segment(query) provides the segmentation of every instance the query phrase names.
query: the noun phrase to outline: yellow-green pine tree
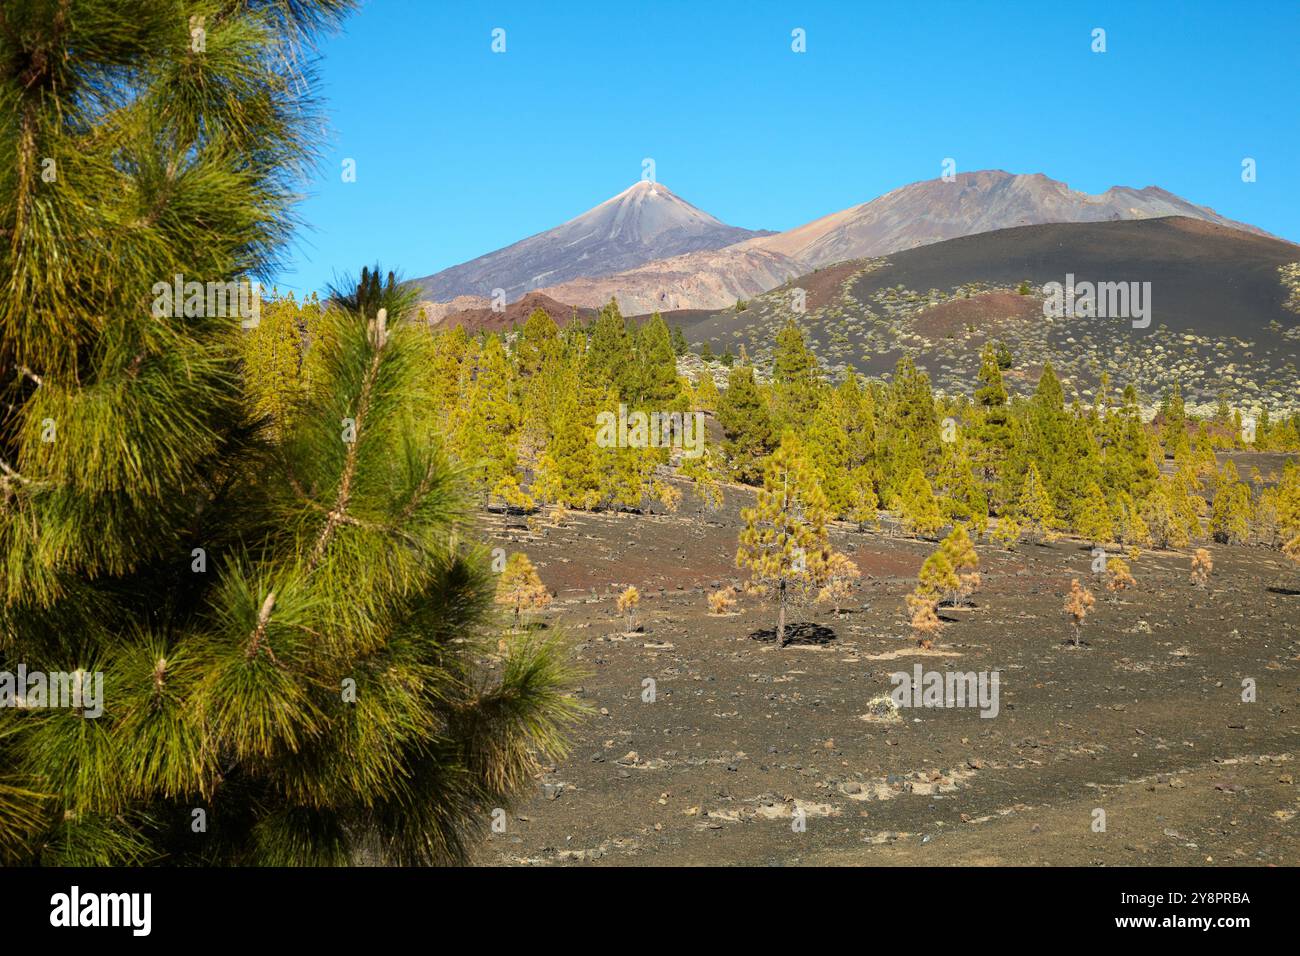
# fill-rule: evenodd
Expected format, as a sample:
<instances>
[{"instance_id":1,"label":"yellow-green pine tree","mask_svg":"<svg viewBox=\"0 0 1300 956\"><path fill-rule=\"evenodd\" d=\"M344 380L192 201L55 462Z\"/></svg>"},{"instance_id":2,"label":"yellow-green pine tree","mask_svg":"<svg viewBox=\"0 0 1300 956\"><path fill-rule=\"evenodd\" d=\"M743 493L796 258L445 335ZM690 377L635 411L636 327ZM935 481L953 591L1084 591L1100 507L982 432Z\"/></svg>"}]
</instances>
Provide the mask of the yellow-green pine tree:
<instances>
[{"instance_id":1,"label":"yellow-green pine tree","mask_svg":"<svg viewBox=\"0 0 1300 956\"><path fill-rule=\"evenodd\" d=\"M1104 495L1096 482L1090 484L1080 506L1076 511L1075 532L1095 547L1114 540L1115 534L1111 514Z\"/></svg>"},{"instance_id":2,"label":"yellow-green pine tree","mask_svg":"<svg viewBox=\"0 0 1300 956\"><path fill-rule=\"evenodd\" d=\"M1056 519L1052 503L1035 463L1031 461L1028 466L1017 507L1018 520L1033 541L1039 541L1050 535L1056 524Z\"/></svg>"},{"instance_id":3,"label":"yellow-green pine tree","mask_svg":"<svg viewBox=\"0 0 1300 956\"><path fill-rule=\"evenodd\" d=\"M943 517L932 487L920 468L915 468L902 487L899 496L899 512L900 522L905 532L923 537L932 537L943 527Z\"/></svg>"},{"instance_id":4,"label":"yellow-green pine tree","mask_svg":"<svg viewBox=\"0 0 1300 956\"><path fill-rule=\"evenodd\" d=\"M778 607L776 635L778 646L784 646L787 603L793 589L806 583L816 572L817 567L829 558L830 544L826 528L828 508L802 442L791 432L787 432L764 468L763 483L755 506L742 511L743 526L736 558L737 567L748 570L753 584L771 594Z\"/></svg>"},{"instance_id":5,"label":"yellow-green pine tree","mask_svg":"<svg viewBox=\"0 0 1300 956\"><path fill-rule=\"evenodd\" d=\"M293 423L293 414L306 392L302 364L303 329L300 323L299 309L293 295L263 304L259 323L242 334L239 340L244 363L245 383L254 411L264 417L275 441L282 438Z\"/></svg>"}]
</instances>

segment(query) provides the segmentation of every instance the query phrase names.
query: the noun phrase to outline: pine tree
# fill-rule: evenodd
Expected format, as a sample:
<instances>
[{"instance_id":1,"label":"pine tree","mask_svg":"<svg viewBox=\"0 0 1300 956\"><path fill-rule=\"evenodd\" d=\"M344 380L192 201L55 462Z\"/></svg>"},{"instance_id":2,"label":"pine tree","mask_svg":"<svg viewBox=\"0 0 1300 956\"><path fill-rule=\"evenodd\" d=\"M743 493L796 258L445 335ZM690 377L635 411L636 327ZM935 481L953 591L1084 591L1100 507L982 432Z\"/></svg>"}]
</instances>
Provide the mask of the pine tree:
<instances>
[{"instance_id":1,"label":"pine tree","mask_svg":"<svg viewBox=\"0 0 1300 956\"><path fill-rule=\"evenodd\" d=\"M1100 487L1095 483L1090 484L1078 510L1078 518L1075 524L1075 531L1086 541L1097 547L1113 540L1115 535L1110 511Z\"/></svg>"},{"instance_id":2,"label":"pine tree","mask_svg":"<svg viewBox=\"0 0 1300 956\"><path fill-rule=\"evenodd\" d=\"M451 432L453 420L461 407L463 395L461 388L464 363L471 350L471 341L463 326L458 326L435 335L428 365L428 383L435 407L435 422L440 432ZM467 384L469 376L464 376Z\"/></svg>"},{"instance_id":3,"label":"pine tree","mask_svg":"<svg viewBox=\"0 0 1300 956\"><path fill-rule=\"evenodd\" d=\"M931 554L922 565L918 577L918 584L914 593L938 601L959 591L961 587L960 579L950 557L950 551L942 546Z\"/></svg>"},{"instance_id":4,"label":"pine tree","mask_svg":"<svg viewBox=\"0 0 1300 956\"><path fill-rule=\"evenodd\" d=\"M991 535L992 541L1008 550L1014 550L1015 545L1019 543L1023 530L1022 526L1016 519L1014 513L1008 513L998 517L998 522Z\"/></svg>"},{"instance_id":5,"label":"pine tree","mask_svg":"<svg viewBox=\"0 0 1300 956\"><path fill-rule=\"evenodd\" d=\"M882 497L888 505L899 495L915 470L919 469L925 474L933 474L937 468L940 456L940 433L933 395L928 376L918 370L910 358L899 359L888 393L889 401L881 452L884 492Z\"/></svg>"},{"instance_id":6,"label":"pine tree","mask_svg":"<svg viewBox=\"0 0 1300 956\"><path fill-rule=\"evenodd\" d=\"M1298 533L1284 543L1282 550L1284 554L1291 560L1300 564L1300 533Z\"/></svg>"},{"instance_id":7,"label":"pine tree","mask_svg":"<svg viewBox=\"0 0 1300 956\"><path fill-rule=\"evenodd\" d=\"M873 476L873 481L878 479L876 405L871 389L862 387L857 375L851 371L834 390L837 409L842 416L841 424L847 436L850 468L867 468Z\"/></svg>"},{"instance_id":8,"label":"pine tree","mask_svg":"<svg viewBox=\"0 0 1300 956\"><path fill-rule=\"evenodd\" d=\"M979 422L975 430L975 448L972 456L984 487L986 500L992 497L1000 513L1009 503L1001 496L1005 487L1002 480L1011 454L1013 442L1007 405L1008 399L996 350L990 341L982 351L978 379L981 384L975 393L975 401L980 410Z\"/></svg>"},{"instance_id":9,"label":"pine tree","mask_svg":"<svg viewBox=\"0 0 1300 956\"><path fill-rule=\"evenodd\" d=\"M1284 536L1300 534L1300 464L1290 460L1284 466L1277 484L1278 499L1277 514L1279 529Z\"/></svg>"},{"instance_id":10,"label":"pine tree","mask_svg":"<svg viewBox=\"0 0 1300 956\"><path fill-rule=\"evenodd\" d=\"M1056 524L1054 509L1035 464L1030 462L1017 506L1017 520L1026 528L1032 541L1038 542L1050 536Z\"/></svg>"},{"instance_id":11,"label":"pine tree","mask_svg":"<svg viewBox=\"0 0 1300 956\"><path fill-rule=\"evenodd\" d=\"M661 412L681 411L684 407L684 398L681 385L677 375L676 360L669 329L657 311L640 329L637 341L635 387L627 397L631 406Z\"/></svg>"},{"instance_id":12,"label":"pine tree","mask_svg":"<svg viewBox=\"0 0 1300 956\"><path fill-rule=\"evenodd\" d=\"M245 381L254 413L263 417L273 438L282 438L292 423L293 416L305 393L305 380L303 372L303 329L300 323L300 313L295 298L291 295L262 305L259 323L239 338L240 352L245 368Z\"/></svg>"},{"instance_id":13,"label":"pine tree","mask_svg":"<svg viewBox=\"0 0 1300 956\"><path fill-rule=\"evenodd\" d=\"M1286 543L1281 534L1278 518L1279 493L1277 487L1260 487L1251 507L1253 517L1251 529L1250 542L1263 547L1276 548Z\"/></svg>"},{"instance_id":14,"label":"pine tree","mask_svg":"<svg viewBox=\"0 0 1300 956\"><path fill-rule=\"evenodd\" d=\"M1065 614L1069 617L1073 630L1073 641L1075 648L1081 644L1081 628L1088 614L1095 604L1095 599L1091 592L1085 587L1081 586L1077 579L1073 579L1071 583L1071 590L1067 596L1063 609Z\"/></svg>"},{"instance_id":15,"label":"pine tree","mask_svg":"<svg viewBox=\"0 0 1300 956\"><path fill-rule=\"evenodd\" d=\"M1161 438L1164 448L1164 453L1167 458L1174 458L1188 447L1187 418L1180 384L1175 382L1163 399L1159 410L1163 420L1161 431Z\"/></svg>"},{"instance_id":16,"label":"pine tree","mask_svg":"<svg viewBox=\"0 0 1300 956\"><path fill-rule=\"evenodd\" d=\"M1176 518L1170 503L1169 482L1163 480L1155 486L1142 504L1140 513L1142 521L1149 531L1153 546L1158 548L1179 547L1186 546L1189 542L1184 534L1182 525Z\"/></svg>"},{"instance_id":17,"label":"pine tree","mask_svg":"<svg viewBox=\"0 0 1300 956\"><path fill-rule=\"evenodd\" d=\"M864 465L853 469L849 476L851 503L848 518L858 524L858 530L865 530L868 525L875 529L879 530L879 502L872 473L868 467Z\"/></svg>"},{"instance_id":18,"label":"pine tree","mask_svg":"<svg viewBox=\"0 0 1300 956\"><path fill-rule=\"evenodd\" d=\"M561 335L553 340L549 338L548 318L543 310L535 310L530 320L537 319L531 332L526 322L524 335L529 337L534 346L522 342L516 344L516 370L518 417L517 459L523 468L536 470L542 455L555 439L560 427L561 413L567 401L583 388L582 377L585 355L581 337Z\"/></svg>"},{"instance_id":19,"label":"pine tree","mask_svg":"<svg viewBox=\"0 0 1300 956\"><path fill-rule=\"evenodd\" d=\"M743 524L736 560L737 567L750 570L752 584L770 594L778 606L776 634L778 646L784 646L786 611L792 592L818 574L820 566L829 558L830 545L826 527L828 517L826 503L801 441L788 431L766 465L761 489L755 506L742 511Z\"/></svg>"},{"instance_id":20,"label":"pine tree","mask_svg":"<svg viewBox=\"0 0 1300 956\"><path fill-rule=\"evenodd\" d=\"M1207 549L1199 548L1193 554L1191 566L1191 580L1198 589L1205 589L1208 585L1209 577L1213 569L1213 561L1210 553Z\"/></svg>"},{"instance_id":21,"label":"pine tree","mask_svg":"<svg viewBox=\"0 0 1300 956\"><path fill-rule=\"evenodd\" d=\"M523 490L518 477L514 474L506 474L500 478L490 491L488 498L489 506L494 502L504 503L505 508L526 512L534 510L537 505L536 501Z\"/></svg>"},{"instance_id":22,"label":"pine tree","mask_svg":"<svg viewBox=\"0 0 1300 956\"><path fill-rule=\"evenodd\" d=\"M1253 518L1251 497L1249 487L1238 479L1238 473L1234 463L1229 459L1217 477L1213 494L1213 502L1208 531L1217 542L1233 544L1244 544L1249 540Z\"/></svg>"},{"instance_id":23,"label":"pine tree","mask_svg":"<svg viewBox=\"0 0 1300 956\"><path fill-rule=\"evenodd\" d=\"M1120 558L1116 557L1108 559L1106 566L1108 574L1106 585L1107 589L1112 594L1112 603L1118 603L1120 592L1135 587L1136 582L1131 573L1129 564Z\"/></svg>"},{"instance_id":24,"label":"pine tree","mask_svg":"<svg viewBox=\"0 0 1300 956\"><path fill-rule=\"evenodd\" d=\"M1095 412L1086 412L1077 401L1066 419L1066 444L1063 458L1057 461L1054 482L1049 485L1049 491L1052 495L1056 514L1067 520L1069 525L1076 528L1085 520L1084 509L1089 496L1091 486L1100 484L1104 479L1104 469L1101 450L1096 435L1100 425Z\"/></svg>"},{"instance_id":25,"label":"pine tree","mask_svg":"<svg viewBox=\"0 0 1300 956\"><path fill-rule=\"evenodd\" d=\"M652 481L654 472L662 457L662 450L647 446L643 447L617 447L599 450L596 459L600 478L598 502L616 509L638 509L647 495L653 493Z\"/></svg>"},{"instance_id":26,"label":"pine tree","mask_svg":"<svg viewBox=\"0 0 1300 956\"><path fill-rule=\"evenodd\" d=\"M773 360L773 410L778 428L791 427L804 427L812 416L817 405L820 382L816 360L806 346L802 331L792 319L788 319L777 334Z\"/></svg>"},{"instance_id":27,"label":"pine tree","mask_svg":"<svg viewBox=\"0 0 1300 956\"><path fill-rule=\"evenodd\" d=\"M1026 452L1038 476L1038 482L1047 498L1053 519L1065 512L1065 507L1071 504L1065 484L1066 477L1077 472L1076 465L1071 456L1073 423L1065 405L1064 392L1051 364L1046 363L1034 393L1026 408Z\"/></svg>"},{"instance_id":28,"label":"pine tree","mask_svg":"<svg viewBox=\"0 0 1300 956\"><path fill-rule=\"evenodd\" d=\"M489 335L473 363L472 378L456 427L454 450L464 466L472 488L486 500L490 492L505 478L513 474L516 467L520 425L512 370L500 336Z\"/></svg>"},{"instance_id":29,"label":"pine tree","mask_svg":"<svg viewBox=\"0 0 1300 956\"><path fill-rule=\"evenodd\" d=\"M524 379L540 373L554 354L559 345L559 330L555 322L545 310L539 307L530 313L514 343L516 367L520 378Z\"/></svg>"},{"instance_id":30,"label":"pine tree","mask_svg":"<svg viewBox=\"0 0 1300 956\"><path fill-rule=\"evenodd\" d=\"M579 388L564 399L559 410L559 421L556 436L539 462L537 479L533 489L535 496L548 503L584 510L594 509L602 500L603 481L595 435L597 403L591 400L591 390Z\"/></svg>"},{"instance_id":31,"label":"pine tree","mask_svg":"<svg viewBox=\"0 0 1300 956\"><path fill-rule=\"evenodd\" d=\"M854 488L851 480L850 439L844 427L844 411L837 392L827 391L822 396L808 428L808 443L809 453L821 487L826 496L831 515L838 518L847 516L854 506Z\"/></svg>"},{"instance_id":32,"label":"pine tree","mask_svg":"<svg viewBox=\"0 0 1300 956\"><path fill-rule=\"evenodd\" d=\"M823 574L825 582L817 598L820 602L831 603L836 617L841 617L841 607L851 595L854 584L861 576L861 572L854 560L842 552L833 551L828 558Z\"/></svg>"},{"instance_id":33,"label":"pine tree","mask_svg":"<svg viewBox=\"0 0 1300 956\"><path fill-rule=\"evenodd\" d=\"M603 389L613 386L619 398L626 399L636 391L638 366L634 359L631 336L616 300L612 298L600 311L592 329L586 355L583 375L585 386Z\"/></svg>"},{"instance_id":34,"label":"pine tree","mask_svg":"<svg viewBox=\"0 0 1300 956\"><path fill-rule=\"evenodd\" d=\"M1135 501L1127 492L1121 491L1116 497L1116 502L1112 512L1117 540L1126 545L1137 547L1151 547L1153 543L1150 531Z\"/></svg>"},{"instance_id":35,"label":"pine tree","mask_svg":"<svg viewBox=\"0 0 1300 956\"><path fill-rule=\"evenodd\" d=\"M716 455L711 449L706 447L697 458L684 457L678 471L680 476L691 481L693 495L700 506L699 517L706 511L717 511L724 504L725 496L720 482L721 474L721 467Z\"/></svg>"},{"instance_id":36,"label":"pine tree","mask_svg":"<svg viewBox=\"0 0 1300 956\"><path fill-rule=\"evenodd\" d=\"M497 603L512 610L515 629L520 627L522 612L542 610L549 606L552 599L542 582L534 566L525 553L515 552L509 556L499 577L495 599Z\"/></svg>"},{"instance_id":37,"label":"pine tree","mask_svg":"<svg viewBox=\"0 0 1300 956\"><path fill-rule=\"evenodd\" d=\"M1193 465L1198 475L1205 476L1213 475L1217 469L1217 461L1214 449L1214 443L1207 423L1203 421L1198 425L1192 444L1192 456Z\"/></svg>"},{"instance_id":38,"label":"pine tree","mask_svg":"<svg viewBox=\"0 0 1300 956\"><path fill-rule=\"evenodd\" d=\"M1166 489L1172 515L1176 524L1179 540L1185 543L1176 545L1180 547L1202 536L1202 516L1206 509L1206 502L1200 493L1201 488L1199 480L1190 469L1184 469L1175 473L1168 481Z\"/></svg>"},{"instance_id":39,"label":"pine tree","mask_svg":"<svg viewBox=\"0 0 1300 956\"><path fill-rule=\"evenodd\" d=\"M293 223L291 203L319 124L307 77L292 64L348 5L334 0L203 4L202 50L187 31L195 6L173 0L16 2L0 7L0 94L6 162L0 175L0 361L5 418L0 433L1 668L19 661L50 671L102 673L110 690L97 720L67 710L9 712L0 739L1 783L33 795L15 809L12 788L1 794L0 850L9 862L96 865L163 860L175 864L300 865L463 861L491 811L531 788L538 758L564 751L558 729L575 712L559 650L552 642L516 641L495 677L476 665L494 641L487 556L466 545L473 532L433 430L427 331L413 324L414 301L398 287L367 284L336 294L310 339L304 400L276 431L260 430L239 362L242 315L203 295L166 303L175 275L205 288L268 273ZM216 825L205 835L190 831L193 808L204 807Z\"/></svg>"},{"instance_id":40,"label":"pine tree","mask_svg":"<svg viewBox=\"0 0 1300 956\"><path fill-rule=\"evenodd\" d=\"M899 498L899 512L900 522L905 532L923 537L932 537L943 527L943 517L929 481L925 477L921 470L917 467L901 490Z\"/></svg>"},{"instance_id":41,"label":"pine tree","mask_svg":"<svg viewBox=\"0 0 1300 956\"><path fill-rule=\"evenodd\" d=\"M976 479L966 447L966 438L958 436L954 441L944 443L943 456L936 481L937 493L944 518L950 523L968 523L980 533L988 524L989 510L988 501L982 484Z\"/></svg>"},{"instance_id":42,"label":"pine tree","mask_svg":"<svg viewBox=\"0 0 1300 956\"><path fill-rule=\"evenodd\" d=\"M718 410L721 400L721 396L713 376L706 370L701 373L693 391L693 409L713 413Z\"/></svg>"},{"instance_id":43,"label":"pine tree","mask_svg":"<svg viewBox=\"0 0 1300 956\"><path fill-rule=\"evenodd\" d=\"M918 598L914 595L909 595L909 605L911 613L909 623L917 639L918 645L923 649L930 649L935 639L945 626L937 614L937 602L933 599Z\"/></svg>"},{"instance_id":44,"label":"pine tree","mask_svg":"<svg viewBox=\"0 0 1300 956\"><path fill-rule=\"evenodd\" d=\"M937 614L937 605L944 595L960 590L961 582L946 553L942 547L929 556L919 570L917 587L905 597L905 603L909 611L910 623L922 648L929 648L937 635L941 632L943 625Z\"/></svg>"},{"instance_id":45,"label":"pine tree","mask_svg":"<svg viewBox=\"0 0 1300 956\"><path fill-rule=\"evenodd\" d=\"M1158 464L1152 454L1152 446L1141 420L1136 389L1130 384L1123 393L1123 404L1112 416L1113 446L1107 450L1104 467L1105 487L1122 489L1135 501L1142 501L1147 497L1159 476Z\"/></svg>"},{"instance_id":46,"label":"pine tree","mask_svg":"<svg viewBox=\"0 0 1300 956\"><path fill-rule=\"evenodd\" d=\"M981 579L978 572L979 562L978 554L972 543L964 525L958 524L941 543L941 549L958 578L958 586L949 592L948 599L951 606L958 606L964 603L979 585Z\"/></svg>"},{"instance_id":47,"label":"pine tree","mask_svg":"<svg viewBox=\"0 0 1300 956\"><path fill-rule=\"evenodd\" d=\"M625 633L631 634L638 630L636 622L636 616L640 601L640 591L634 586L628 586L620 595L616 601L616 611L623 616L625 624Z\"/></svg>"},{"instance_id":48,"label":"pine tree","mask_svg":"<svg viewBox=\"0 0 1300 956\"><path fill-rule=\"evenodd\" d=\"M776 443L776 436L766 404L755 380L752 367L738 365L729 375L727 389L720 402L718 417L724 432L724 448L734 474L742 481L753 482L761 477L762 460L770 454Z\"/></svg>"},{"instance_id":49,"label":"pine tree","mask_svg":"<svg viewBox=\"0 0 1300 956\"><path fill-rule=\"evenodd\" d=\"M671 329L671 341L673 352L675 357L680 357L686 354L690 349L680 325L674 324Z\"/></svg>"}]
</instances>

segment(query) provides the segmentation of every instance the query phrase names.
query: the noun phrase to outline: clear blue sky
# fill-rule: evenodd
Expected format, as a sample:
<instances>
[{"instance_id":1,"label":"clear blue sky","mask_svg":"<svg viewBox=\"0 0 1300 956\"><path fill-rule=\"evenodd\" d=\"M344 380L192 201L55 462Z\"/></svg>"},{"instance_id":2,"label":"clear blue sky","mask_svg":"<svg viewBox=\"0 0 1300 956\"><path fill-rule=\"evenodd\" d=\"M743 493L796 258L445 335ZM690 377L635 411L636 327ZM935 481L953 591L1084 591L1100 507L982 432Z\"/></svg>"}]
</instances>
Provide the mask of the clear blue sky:
<instances>
[{"instance_id":1,"label":"clear blue sky","mask_svg":"<svg viewBox=\"0 0 1300 956\"><path fill-rule=\"evenodd\" d=\"M411 277L426 275L561 223L638 181L643 158L654 158L659 182L731 225L781 230L863 201L910 182L938 177L944 157L954 157L959 172L995 167L1018 173L1040 172L1092 193L1114 185L1156 185L1287 238L1300 242L1300 0L1158 3L1015 2L686 0L667 2L450 2L446 0L369 0L322 49L321 78L331 129L321 146L322 166L299 210L305 222L279 287L310 290L375 258ZM1242 183L1242 158L1257 160L1257 182ZM791 52L791 30L806 30L807 53ZM1092 29L1105 28L1107 52L1092 53ZM493 28L506 30L506 53L491 52ZM341 182L343 159L356 160L356 182Z\"/></svg>"}]
</instances>

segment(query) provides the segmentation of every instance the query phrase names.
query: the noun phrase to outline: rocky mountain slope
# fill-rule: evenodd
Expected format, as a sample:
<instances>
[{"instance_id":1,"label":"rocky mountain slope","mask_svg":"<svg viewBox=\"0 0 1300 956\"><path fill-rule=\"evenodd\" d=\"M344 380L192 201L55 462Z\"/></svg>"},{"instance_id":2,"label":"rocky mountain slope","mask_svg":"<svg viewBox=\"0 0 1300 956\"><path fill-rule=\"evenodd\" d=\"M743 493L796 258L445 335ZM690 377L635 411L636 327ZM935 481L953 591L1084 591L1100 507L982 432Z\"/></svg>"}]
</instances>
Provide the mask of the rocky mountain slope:
<instances>
[{"instance_id":1,"label":"rocky mountain slope","mask_svg":"<svg viewBox=\"0 0 1300 956\"><path fill-rule=\"evenodd\" d=\"M1049 361L1086 399L1104 370L1118 387L1133 381L1149 400L1178 379L1191 403L1210 405L1222 389L1244 408L1266 403L1276 409L1300 406L1300 317L1289 303L1288 264L1300 262L1300 246L1258 233L1185 217L1025 226L949 240L870 259L851 260L807 274L747 302L746 307L665 317L684 326L688 340L698 346L707 340L715 352L744 348L761 367L766 362L781 324L793 317L805 330L819 356L831 369L853 367L869 375L887 374L902 354L913 354L939 387L952 393L972 390L981 346L990 338L1006 341L1017 357L1011 385L1022 390L1031 387L1043 363ZM1149 283L1150 325L1140 328L1124 317L1045 316L1043 284L1064 283L1071 274L1076 282Z\"/></svg>"},{"instance_id":2,"label":"rocky mountain slope","mask_svg":"<svg viewBox=\"0 0 1300 956\"><path fill-rule=\"evenodd\" d=\"M662 184L642 181L568 222L485 255L415 281L429 301L442 302L464 295L492 298L495 289L502 289L508 303L533 290L585 276L600 276L621 272L654 260L696 252L708 252L767 233L727 225L675 195Z\"/></svg>"}]
</instances>

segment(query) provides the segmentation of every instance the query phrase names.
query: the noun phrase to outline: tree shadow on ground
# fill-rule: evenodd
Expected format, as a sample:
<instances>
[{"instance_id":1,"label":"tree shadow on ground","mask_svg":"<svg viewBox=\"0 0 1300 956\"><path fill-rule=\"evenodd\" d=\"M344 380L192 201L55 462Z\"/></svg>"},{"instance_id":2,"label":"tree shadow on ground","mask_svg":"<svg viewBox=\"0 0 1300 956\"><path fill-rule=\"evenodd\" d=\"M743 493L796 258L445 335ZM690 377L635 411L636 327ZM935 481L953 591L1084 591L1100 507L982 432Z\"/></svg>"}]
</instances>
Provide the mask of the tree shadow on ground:
<instances>
[{"instance_id":1,"label":"tree shadow on ground","mask_svg":"<svg viewBox=\"0 0 1300 956\"><path fill-rule=\"evenodd\" d=\"M824 645L836 640L836 634L830 627L810 622L799 622L787 626L785 630L785 645ZM761 629L750 634L749 639L764 642L774 642L776 637L776 629L773 627Z\"/></svg>"},{"instance_id":2,"label":"tree shadow on ground","mask_svg":"<svg viewBox=\"0 0 1300 956\"><path fill-rule=\"evenodd\" d=\"M1300 589L1286 587L1284 586L1269 586L1266 590L1271 593L1287 596L1300 596Z\"/></svg>"}]
</instances>

